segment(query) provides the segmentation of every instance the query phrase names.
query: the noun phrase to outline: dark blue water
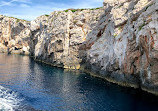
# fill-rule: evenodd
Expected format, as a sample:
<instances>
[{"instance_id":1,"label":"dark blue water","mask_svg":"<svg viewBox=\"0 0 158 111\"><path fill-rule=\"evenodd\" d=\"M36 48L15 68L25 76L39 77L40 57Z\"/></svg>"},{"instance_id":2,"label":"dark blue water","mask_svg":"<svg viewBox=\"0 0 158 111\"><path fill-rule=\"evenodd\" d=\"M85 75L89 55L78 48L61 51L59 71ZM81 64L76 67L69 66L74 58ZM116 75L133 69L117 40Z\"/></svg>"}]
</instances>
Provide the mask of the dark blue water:
<instances>
[{"instance_id":1,"label":"dark blue water","mask_svg":"<svg viewBox=\"0 0 158 111\"><path fill-rule=\"evenodd\" d=\"M38 110L47 111L158 111L158 97L152 95L147 93L140 90L136 90L132 88L127 88L119 86L91 76L85 73L81 72L75 72L65 71L62 69L49 66L41 63L37 63L32 59L26 56L0 54L0 108L6 110L34 111Z\"/></svg>"}]
</instances>

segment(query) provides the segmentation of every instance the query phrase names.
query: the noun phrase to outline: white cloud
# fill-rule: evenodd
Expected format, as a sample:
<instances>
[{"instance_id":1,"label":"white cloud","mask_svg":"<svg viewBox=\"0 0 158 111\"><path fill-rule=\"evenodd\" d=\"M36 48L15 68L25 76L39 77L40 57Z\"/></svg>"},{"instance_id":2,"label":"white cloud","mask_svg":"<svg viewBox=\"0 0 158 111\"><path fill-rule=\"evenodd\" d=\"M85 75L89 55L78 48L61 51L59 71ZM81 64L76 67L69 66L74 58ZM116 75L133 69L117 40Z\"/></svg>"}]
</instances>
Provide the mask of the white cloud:
<instances>
[{"instance_id":1,"label":"white cloud","mask_svg":"<svg viewBox=\"0 0 158 111\"><path fill-rule=\"evenodd\" d=\"M32 3L31 0L11 0L12 2L16 2L27 3Z\"/></svg>"},{"instance_id":2,"label":"white cloud","mask_svg":"<svg viewBox=\"0 0 158 111\"><path fill-rule=\"evenodd\" d=\"M25 8L29 8L30 6L26 4L20 4L20 7Z\"/></svg>"},{"instance_id":3,"label":"white cloud","mask_svg":"<svg viewBox=\"0 0 158 111\"><path fill-rule=\"evenodd\" d=\"M31 1L29 0L12 0L8 2L5 1L1 1L0 3L0 7L5 6L12 6L16 4L13 4L14 2L17 3L31 3Z\"/></svg>"},{"instance_id":4,"label":"white cloud","mask_svg":"<svg viewBox=\"0 0 158 111\"><path fill-rule=\"evenodd\" d=\"M3 1L0 2L0 7L5 6L12 6L12 2L14 1L7 2Z\"/></svg>"}]
</instances>

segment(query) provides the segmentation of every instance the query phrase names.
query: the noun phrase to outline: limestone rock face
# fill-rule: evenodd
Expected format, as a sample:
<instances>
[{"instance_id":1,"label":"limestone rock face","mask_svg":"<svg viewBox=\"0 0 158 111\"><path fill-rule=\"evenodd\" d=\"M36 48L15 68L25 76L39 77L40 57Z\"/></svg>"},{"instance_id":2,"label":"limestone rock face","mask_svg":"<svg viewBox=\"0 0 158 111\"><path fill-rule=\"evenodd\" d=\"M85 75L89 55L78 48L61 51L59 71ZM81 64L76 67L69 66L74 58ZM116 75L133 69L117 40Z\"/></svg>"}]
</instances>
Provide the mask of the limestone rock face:
<instances>
[{"instance_id":1,"label":"limestone rock face","mask_svg":"<svg viewBox=\"0 0 158 111\"><path fill-rule=\"evenodd\" d=\"M135 87L141 87L142 89L150 91L154 93L158 93L158 72L156 67L158 63L157 58L158 50L158 5L157 0L119 0L121 1L115 0L104 0L104 4L105 12L101 17L100 21L97 24L93 31L89 33L86 39L87 41L81 46L80 51L82 53L81 57L82 57L87 59L83 59L86 63L86 68L96 73L100 74L99 76L110 78L110 80L114 80L115 82L122 83L125 85L129 85ZM83 56L83 51L85 53Z\"/></svg>"},{"instance_id":2,"label":"limestone rock face","mask_svg":"<svg viewBox=\"0 0 158 111\"><path fill-rule=\"evenodd\" d=\"M29 48L30 34L29 36L30 32L30 23L26 21L18 19L12 17L8 17L0 15L0 44L1 42L0 48L0 52L4 52L13 53L29 55Z\"/></svg>"},{"instance_id":3,"label":"limestone rock face","mask_svg":"<svg viewBox=\"0 0 158 111\"><path fill-rule=\"evenodd\" d=\"M86 39L87 34L93 29L98 21L100 16L103 12L103 8L99 8L95 9L81 9L75 10L71 9L64 11L56 11L52 13L49 15L43 15L34 20L30 22L26 22L26 21L10 17L2 16L0 16L0 52L5 52L17 54L22 54L34 56L35 59L41 61L51 64L55 66L71 69L79 69L81 60L79 57L79 45L83 43Z\"/></svg>"},{"instance_id":4,"label":"limestone rock face","mask_svg":"<svg viewBox=\"0 0 158 111\"><path fill-rule=\"evenodd\" d=\"M102 7L101 9L91 10L83 10L72 12L71 10L65 11L56 11L52 13L48 16L42 16L33 21L31 21L31 37L32 41L31 46L31 52L35 59L43 61L59 67L62 67L70 69L79 69L81 60L79 57L79 45L83 43L86 39L87 34L95 27L95 25L99 19L100 15L103 11Z\"/></svg>"}]
</instances>

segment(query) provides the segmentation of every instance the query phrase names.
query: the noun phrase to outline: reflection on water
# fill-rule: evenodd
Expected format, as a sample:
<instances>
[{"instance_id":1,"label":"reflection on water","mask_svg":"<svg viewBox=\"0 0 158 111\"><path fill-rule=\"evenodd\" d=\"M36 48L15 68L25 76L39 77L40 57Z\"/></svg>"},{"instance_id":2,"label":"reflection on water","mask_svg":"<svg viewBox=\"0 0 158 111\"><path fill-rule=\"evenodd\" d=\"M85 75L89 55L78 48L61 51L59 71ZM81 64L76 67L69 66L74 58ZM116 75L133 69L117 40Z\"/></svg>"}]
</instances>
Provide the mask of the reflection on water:
<instances>
[{"instance_id":1,"label":"reflection on water","mask_svg":"<svg viewBox=\"0 0 158 111\"><path fill-rule=\"evenodd\" d=\"M158 98L145 92L139 90L135 90L131 88L126 88L118 86L114 84L109 83L100 79L94 78L87 74L80 72L73 72L65 71L59 68L54 68L44 64L34 62L32 59L26 56L0 54L0 108L5 107L6 108L13 109L34 110L47 110L52 111L50 110L69 111L109 111L147 111L151 110L153 111L157 111L158 107Z\"/></svg>"}]
</instances>

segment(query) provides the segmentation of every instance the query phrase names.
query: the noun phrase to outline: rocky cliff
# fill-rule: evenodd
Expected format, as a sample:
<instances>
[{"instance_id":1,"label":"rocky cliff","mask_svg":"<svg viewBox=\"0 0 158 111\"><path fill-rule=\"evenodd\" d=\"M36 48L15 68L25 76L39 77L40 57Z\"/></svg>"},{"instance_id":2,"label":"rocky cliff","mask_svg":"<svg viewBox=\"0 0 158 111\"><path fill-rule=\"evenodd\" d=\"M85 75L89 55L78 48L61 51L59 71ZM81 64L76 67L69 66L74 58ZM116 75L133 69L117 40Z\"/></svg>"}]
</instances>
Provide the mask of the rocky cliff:
<instances>
[{"instance_id":1,"label":"rocky cliff","mask_svg":"<svg viewBox=\"0 0 158 111\"><path fill-rule=\"evenodd\" d=\"M59 67L62 67L72 69L79 69L80 67L80 63L81 59L79 57L79 45L83 43L86 39L87 34L94 28L99 19L100 15L103 11L103 9L102 8L99 8L95 9L77 10L71 9L63 11L56 11L52 13L48 16L45 15L37 18L36 20L32 21L31 22L31 36L32 42L30 46L32 50L31 51L32 55L34 55L35 59L43 61Z\"/></svg>"},{"instance_id":2,"label":"rocky cliff","mask_svg":"<svg viewBox=\"0 0 158 111\"><path fill-rule=\"evenodd\" d=\"M36 59L52 65L55 66L71 69L83 69L90 72L94 75L105 78L110 81L119 83L119 84L127 86L138 87L153 93L158 93L158 72L157 68L158 62L158 15L158 1L156 0L104 0L104 8L88 9L71 9L63 11L56 11L48 15L44 15L37 18L37 19L30 22L13 18L2 16L0 16L0 51L3 52L13 53L28 54L32 56Z\"/></svg>"},{"instance_id":3,"label":"rocky cliff","mask_svg":"<svg viewBox=\"0 0 158 111\"><path fill-rule=\"evenodd\" d=\"M17 19L18 18L8 17L0 15L0 52L6 52L14 54L22 54L29 55L29 50L30 34L30 23L28 21Z\"/></svg>"},{"instance_id":4,"label":"rocky cliff","mask_svg":"<svg viewBox=\"0 0 158 111\"><path fill-rule=\"evenodd\" d=\"M143 89L154 93L158 93L158 72L157 68L158 62L158 30L158 1L154 0L120 0L122 1L114 0L104 0L105 11L100 20L92 32L89 33L87 37L87 41L80 47L80 51L85 53L85 55L81 55L81 57L85 58L83 63L86 69L92 72L97 73L97 75L101 77L106 78L110 81L119 83L120 84L128 86L139 87Z\"/></svg>"},{"instance_id":5,"label":"rocky cliff","mask_svg":"<svg viewBox=\"0 0 158 111\"><path fill-rule=\"evenodd\" d=\"M16 53L21 54L28 54L32 56L34 56L35 60L38 60L55 66L67 68L72 69L79 69L81 60L79 57L79 45L83 43L86 39L87 34L96 26L96 24L99 20L100 15L104 11L102 7L101 8L91 9L70 9L62 11L56 11L52 13L49 15L45 15L41 16L34 20L30 22L28 22L11 17L0 16L0 34L1 45L0 43L1 48L0 52Z\"/></svg>"}]
</instances>

